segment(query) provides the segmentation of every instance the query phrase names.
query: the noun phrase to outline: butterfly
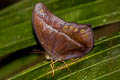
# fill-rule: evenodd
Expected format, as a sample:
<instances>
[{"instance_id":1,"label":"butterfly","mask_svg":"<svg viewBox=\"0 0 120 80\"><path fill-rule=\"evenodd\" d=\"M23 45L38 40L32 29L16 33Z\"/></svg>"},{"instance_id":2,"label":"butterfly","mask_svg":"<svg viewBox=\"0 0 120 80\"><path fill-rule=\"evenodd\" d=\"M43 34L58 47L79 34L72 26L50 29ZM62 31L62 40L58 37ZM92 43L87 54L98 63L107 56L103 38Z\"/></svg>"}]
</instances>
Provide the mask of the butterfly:
<instances>
[{"instance_id":1,"label":"butterfly","mask_svg":"<svg viewBox=\"0 0 120 80\"><path fill-rule=\"evenodd\" d=\"M93 32L90 24L80 24L71 22L67 22L59 18L50 12L47 8L43 3L37 3L33 11L32 17L32 21L34 30L37 37L37 38L44 49L46 51L45 54L46 59L54 61L53 63L57 61L62 61L79 57L80 58L93 49L94 43ZM54 66L52 65L51 65L52 67Z\"/></svg>"}]
</instances>

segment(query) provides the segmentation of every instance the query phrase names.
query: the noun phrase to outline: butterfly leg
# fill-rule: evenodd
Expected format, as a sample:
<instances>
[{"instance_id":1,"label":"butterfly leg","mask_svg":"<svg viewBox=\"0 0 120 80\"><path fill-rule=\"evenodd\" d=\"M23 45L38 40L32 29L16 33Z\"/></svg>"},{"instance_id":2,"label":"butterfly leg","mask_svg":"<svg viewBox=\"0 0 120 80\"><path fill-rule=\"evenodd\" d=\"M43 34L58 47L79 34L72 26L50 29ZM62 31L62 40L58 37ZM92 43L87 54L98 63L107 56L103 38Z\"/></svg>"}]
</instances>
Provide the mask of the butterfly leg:
<instances>
[{"instance_id":1,"label":"butterfly leg","mask_svg":"<svg viewBox=\"0 0 120 80\"><path fill-rule=\"evenodd\" d=\"M64 61L62 61L68 69L69 70L70 70L69 65Z\"/></svg>"},{"instance_id":2,"label":"butterfly leg","mask_svg":"<svg viewBox=\"0 0 120 80\"><path fill-rule=\"evenodd\" d=\"M73 59L69 59L72 61L75 61L74 57Z\"/></svg>"},{"instance_id":3,"label":"butterfly leg","mask_svg":"<svg viewBox=\"0 0 120 80\"><path fill-rule=\"evenodd\" d=\"M50 66L52 70L52 76L54 76L54 64L58 61L55 61L51 60L51 62Z\"/></svg>"},{"instance_id":4,"label":"butterfly leg","mask_svg":"<svg viewBox=\"0 0 120 80\"><path fill-rule=\"evenodd\" d=\"M72 61L76 61L80 59L78 58L69 59Z\"/></svg>"}]
</instances>

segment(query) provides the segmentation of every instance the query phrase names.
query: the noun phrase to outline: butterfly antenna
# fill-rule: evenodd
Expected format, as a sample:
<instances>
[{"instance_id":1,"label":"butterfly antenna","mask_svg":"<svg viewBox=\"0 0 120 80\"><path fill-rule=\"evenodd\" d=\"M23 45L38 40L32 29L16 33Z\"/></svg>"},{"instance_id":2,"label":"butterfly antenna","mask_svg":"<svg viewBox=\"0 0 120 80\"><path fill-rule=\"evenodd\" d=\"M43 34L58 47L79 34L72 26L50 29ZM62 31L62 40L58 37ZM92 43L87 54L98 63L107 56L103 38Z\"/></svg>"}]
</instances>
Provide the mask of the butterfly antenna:
<instances>
[{"instance_id":1,"label":"butterfly antenna","mask_svg":"<svg viewBox=\"0 0 120 80\"><path fill-rule=\"evenodd\" d=\"M35 49L33 49L32 53L40 54L43 53L44 55L45 52Z\"/></svg>"}]
</instances>

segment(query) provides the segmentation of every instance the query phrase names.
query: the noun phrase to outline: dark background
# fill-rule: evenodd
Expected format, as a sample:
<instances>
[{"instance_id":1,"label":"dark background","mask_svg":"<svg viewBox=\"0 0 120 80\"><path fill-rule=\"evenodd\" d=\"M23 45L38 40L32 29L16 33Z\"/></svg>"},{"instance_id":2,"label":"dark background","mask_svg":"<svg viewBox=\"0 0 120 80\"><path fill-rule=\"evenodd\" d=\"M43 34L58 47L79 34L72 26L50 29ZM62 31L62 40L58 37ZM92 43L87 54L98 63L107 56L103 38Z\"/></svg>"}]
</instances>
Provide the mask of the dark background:
<instances>
[{"instance_id":1,"label":"dark background","mask_svg":"<svg viewBox=\"0 0 120 80\"><path fill-rule=\"evenodd\" d=\"M21 0L0 0L0 10L1 10L7 7L8 6L9 6Z\"/></svg>"}]
</instances>

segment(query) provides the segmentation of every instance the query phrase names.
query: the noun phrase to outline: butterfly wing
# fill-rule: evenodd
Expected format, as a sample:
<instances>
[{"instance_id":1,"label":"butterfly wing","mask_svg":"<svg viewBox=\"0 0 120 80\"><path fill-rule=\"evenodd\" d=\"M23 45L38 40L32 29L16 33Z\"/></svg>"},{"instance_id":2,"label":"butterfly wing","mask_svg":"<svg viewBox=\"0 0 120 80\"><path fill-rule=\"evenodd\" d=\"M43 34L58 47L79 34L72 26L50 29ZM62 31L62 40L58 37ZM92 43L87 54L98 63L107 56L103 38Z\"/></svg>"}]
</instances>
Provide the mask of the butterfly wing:
<instances>
[{"instance_id":1,"label":"butterfly wing","mask_svg":"<svg viewBox=\"0 0 120 80\"><path fill-rule=\"evenodd\" d=\"M33 12L33 25L34 29L39 41L43 47L50 57L52 57L53 60L62 60L78 57L85 53L86 47L87 45L87 48L91 47L91 43L90 42L92 41L92 37L88 37L92 35L93 34L89 32L91 32L89 27L88 27L81 25L73 23L68 23L62 20L55 16L46 8L44 4L40 3L38 3L38 5L37 3ZM81 34L80 32L83 28L87 28L89 29L86 29L86 33L84 30L82 31L81 32L85 34L87 33L88 38L84 38L87 36ZM73 27L70 27L71 26Z\"/></svg>"}]
</instances>

